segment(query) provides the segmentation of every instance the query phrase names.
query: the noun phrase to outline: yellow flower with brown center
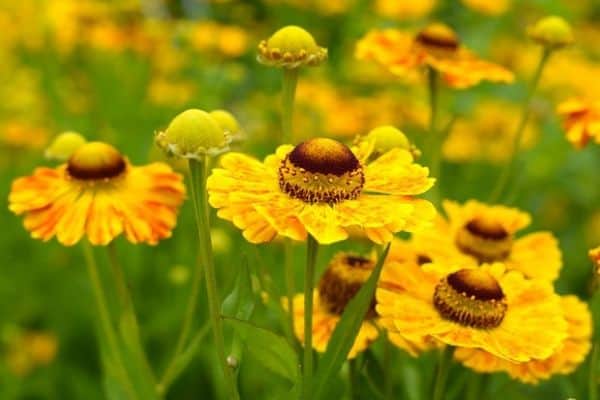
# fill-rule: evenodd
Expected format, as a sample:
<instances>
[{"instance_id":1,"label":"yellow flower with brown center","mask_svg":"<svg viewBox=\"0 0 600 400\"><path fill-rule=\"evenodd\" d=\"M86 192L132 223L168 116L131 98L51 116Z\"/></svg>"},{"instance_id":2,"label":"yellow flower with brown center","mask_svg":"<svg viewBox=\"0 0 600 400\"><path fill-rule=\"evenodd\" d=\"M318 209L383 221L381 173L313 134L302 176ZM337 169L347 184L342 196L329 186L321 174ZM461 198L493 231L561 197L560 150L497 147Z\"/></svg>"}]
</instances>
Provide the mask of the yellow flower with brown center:
<instances>
[{"instance_id":1,"label":"yellow flower with brown center","mask_svg":"<svg viewBox=\"0 0 600 400\"><path fill-rule=\"evenodd\" d=\"M326 350L329 340L348 303L358 292L369 277L375 265L375 260L349 253L338 253L333 257L318 284L318 288L314 290L313 301L312 345L315 350L322 352ZM354 358L360 352L366 349L378 336L378 330L375 324L375 299L368 311L356 337L355 341L347 357ZM295 334L301 343L304 343L304 294L299 294L294 297L294 328Z\"/></svg>"},{"instance_id":2,"label":"yellow flower with brown center","mask_svg":"<svg viewBox=\"0 0 600 400\"><path fill-rule=\"evenodd\" d=\"M566 132L566 138L576 149L580 149L584 147L592 140L600 145L600 101L590 101L576 98L572 98L561 103L557 108L557 113L564 118L564 128Z\"/></svg>"},{"instance_id":3,"label":"yellow flower with brown center","mask_svg":"<svg viewBox=\"0 0 600 400\"><path fill-rule=\"evenodd\" d=\"M133 243L157 244L159 240L169 237L176 222L177 210L183 200L185 191L181 176L175 173L166 164L156 163L144 166L134 166L113 147L103 142L89 142L78 147L67 163L53 169L44 167L35 169L33 175L16 179L13 183L9 197L9 209L17 215L24 215L24 225L34 238L46 241L55 236L62 245L74 245L85 235L93 245L106 245L122 232Z\"/></svg>"},{"instance_id":4,"label":"yellow flower with brown center","mask_svg":"<svg viewBox=\"0 0 600 400\"><path fill-rule=\"evenodd\" d=\"M567 336L561 344L547 359L534 359L528 362L516 363L505 360L483 350L470 348L457 348L453 356L464 365L478 372L488 373L493 372L507 372L512 378L517 379L525 383L537 383L541 380L547 379L556 374L571 374L584 360L591 347L592 322L591 315L587 305L575 296L570 295L561 297L561 308L567 323Z\"/></svg>"},{"instance_id":5,"label":"yellow flower with brown center","mask_svg":"<svg viewBox=\"0 0 600 400\"><path fill-rule=\"evenodd\" d=\"M471 199L463 205L450 201L444 201L443 206L448 219L439 216L433 228L415 233L414 240L420 247L428 249L428 253L434 262L452 262L460 264L478 264L486 262L503 262L509 270L517 270L523 273L526 277L551 281L556 279L562 266L562 256L556 239L552 233L544 231L530 233L519 238L515 237L516 233L530 224L531 218L528 214L517 209L498 205L491 206Z\"/></svg>"},{"instance_id":6,"label":"yellow flower with brown center","mask_svg":"<svg viewBox=\"0 0 600 400\"><path fill-rule=\"evenodd\" d=\"M221 158L222 168L214 169L207 183L210 204L219 210L218 216L231 221L242 231L245 238L252 243L260 243L272 240L278 234L302 242L310 233L319 243L328 244L348 238L348 229L357 229L363 232L375 243L385 243L391 241L393 232L417 230L427 226L435 214L435 209L430 202L412 197L427 191L433 184L434 180L428 177L428 169L414 163L412 155L405 149L391 150L367 165L356 156L350 148L335 140L324 138L313 138L293 147L285 144L262 162L240 153L229 153Z\"/></svg>"},{"instance_id":7,"label":"yellow flower with brown center","mask_svg":"<svg viewBox=\"0 0 600 400\"><path fill-rule=\"evenodd\" d=\"M371 31L357 43L355 55L359 60L368 60L376 62L393 74L401 77L410 76L414 69L424 66L428 66L440 72L444 80L449 86L459 89L466 88L477 84L484 80L495 82L510 83L514 80L514 75L506 69L496 64L479 59L476 55L462 45L454 31L445 24L435 23L430 25L415 35L394 29L376 30Z\"/></svg>"},{"instance_id":8,"label":"yellow flower with brown center","mask_svg":"<svg viewBox=\"0 0 600 400\"><path fill-rule=\"evenodd\" d=\"M315 40L311 34L302 28L297 26L287 26L280 29L272 35L269 39L261 41L258 47L258 61L266 65L287 68L297 68L301 66L318 66L327 59L328 52L326 48L318 46Z\"/></svg>"},{"instance_id":9,"label":"yellow flower with brown center","mask_svg":"<svg viewBox=\"0 0 600 400\"><path fill-rule=\"evenodd\" d=\"M548 282L527 279L518 271L506 271L502 263L465 267L450 267L439 264L426 264L421 267L403 268L397 270L397 280L377 289L376 295L377 305L376 309L384 325L408 339L418 339L429 336L451 346L482 349L501 358L518 362L547 358L554 352L566 336L566 324L561 311L559 299Z\"/></svg>"}]
</instances>

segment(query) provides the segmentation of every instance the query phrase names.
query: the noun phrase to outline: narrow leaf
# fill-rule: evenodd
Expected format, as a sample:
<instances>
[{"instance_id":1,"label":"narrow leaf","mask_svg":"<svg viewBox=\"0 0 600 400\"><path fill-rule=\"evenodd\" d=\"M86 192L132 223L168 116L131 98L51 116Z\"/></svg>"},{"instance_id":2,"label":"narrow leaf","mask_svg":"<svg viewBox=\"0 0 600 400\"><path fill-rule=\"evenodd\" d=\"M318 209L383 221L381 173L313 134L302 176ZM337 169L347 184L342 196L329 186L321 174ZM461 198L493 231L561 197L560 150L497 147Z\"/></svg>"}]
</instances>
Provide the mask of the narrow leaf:
<instances>
[{"instance_id":1,"label":"narrow leaf","mask_svg":"<svg viewBox=\"0 0 600 400\"><path fill-rule=\"evenodd\" d=\"M224 321L232 327L239 335L242 340L246 345L246 350L250 355L263 364L266 368L279 375L295 383L298 375L298 361L296 353L293 348L289 345L286 339L266 329L257 326L249 322L227 317L224 317Z\"/></svg>"},{"instance_id":2,"label":"narrow leaf","mask_svg":"<svg viewBox=\"0 0 600 400\"><path fill-rule=\"evenodd\" d=\"M369 278L351 301L347 305L329 341L326 351L320 361L314 381L314 391L312 399L318 399L322 394L328 383L334 375L338 372L345 361L352 346L371 303L383 265L388 253L390 245L388 244L379 259Z\"/></svg>"}]
</instances>

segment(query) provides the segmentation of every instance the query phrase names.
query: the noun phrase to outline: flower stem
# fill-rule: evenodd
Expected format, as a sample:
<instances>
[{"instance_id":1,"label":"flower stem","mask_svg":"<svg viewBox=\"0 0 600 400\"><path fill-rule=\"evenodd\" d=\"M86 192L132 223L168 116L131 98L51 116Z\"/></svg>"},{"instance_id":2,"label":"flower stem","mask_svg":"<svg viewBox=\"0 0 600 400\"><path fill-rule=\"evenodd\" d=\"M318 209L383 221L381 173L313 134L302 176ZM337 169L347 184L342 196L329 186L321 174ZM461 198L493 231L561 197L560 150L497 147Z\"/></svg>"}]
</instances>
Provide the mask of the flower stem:
<instances>
[{"instance_id":1,"label":"flower stem","mask_svg":"<svg viewBox=\"0 0 600 400\"><path fill-rule=\"evenodd\" d=\"M214 337L217 354L222 371L224 375L226 388L229 398L238 400L239 398L233 373L231 369L227 364L226 357L222 321L219 308L220 303L217 288L211 238L210 234L209 213L206 188L207 168L206 158L199 160L190 159L189 164L191 179L191 189L198 232L199 240L199 253L201 263L205 270L206 285L210 318Z\"/></svg>"},{"instance_id":2,"label":"flower stem","mask_svg":"<svg viewBox=\"0 0 600 400\"><path fill-rule=\"evenodd\" d=\"M297 83L298 73L296 68L283 68L282 100L282 113L281 117L282 125L282 144L290 144L293 139L292 124L294 101Z\"/></svg>"},{"instance_id":3,"label":"flower stem","mask_svg":"<svg viewBox=\"0 0 600 400\"><path fill-rule=\"evenodd\" d=\"M490 195L489 202L494 203L499 201L511 177L516 166L518 153L521 145L522 139L531 111L531 101L537 88L545 66L551 54L551 49L545 48L542 53L522 105L521 116L514 135L511 150L510 160L506 163L494 188Z\"/></svg>"},{"instance_id":4,"label":"flower stem","mask_svg":"<svg viewBox=\"0 0 600 400\"><path fill-rule=\"evenodd\" d=\"M288 318L288 340L292 343L298 343L295 341L294 316L294 308L293 299L295 291L294 266L292 254L292 244L290 239L286 239L284 243L284 262L286 287L286 291Z\"/></svg>"},{"instance_id":5,"label":"flower stem","mask_svg":"<svg viewBox=\"0 0 600 400\"><path fill-rule=\"evenodd\" d=\"M305 275L304 302L304 352L303 375L303 399L310 399L312 394L313 355L312 342L312 328L313 306L313 292L316 258L318 247L318 243L309 233L307 243L307 253Z\"/></svg>"},{"instance_id":6,"label":"flower stem","mask_svg":"<svg viewBox=\"0 0 600 400\"><path fill-rule=\"evenodd\" d=\"M598 369L598 364L600 357L600 347L599 343L595 343L593 347L592 352L590 359L589 374L589 400L598 400L598 377L597 373Z\"/></svg>"},{"instance_id":7,"label":"flower stem","mask_svg":"<svg viewBox=\"0 0 600 400\"><path fill-rule=\"evenodd\" d=\"M439 354L439 358L435 380L434 385L432 400L442 400L444 396L445 389L450 363L453 353L454 348L451 346L446 346Z\"/></svg>"},{"instance_id":8,"label":"flower stem","mask_svg":"<svg viewBox=\"0 0 600 400\"><path fill-rule=\"evenodd\" d=\"M392 357L394 349L392 344L387 336L384 342L383 368L384 368L384 399L389 400L393 398L393 390L392 367Z\"/></svg>"},{"instance_id":9,"label":"flower stem","mask_svg":"<svg viewBox=\"0 0 600 400\"><path fill-rule=\"evenodd\" d=\"M91 283L99 319L99 333L103 341L108 348L108 352L117 374L122 384L130 399L139 399L124 364L123 358L119 346L118 341L110 315L103 287L99 276L98 269L91 245L86 242L82 245L87 268Z\"/></svg>"}]
</instances>

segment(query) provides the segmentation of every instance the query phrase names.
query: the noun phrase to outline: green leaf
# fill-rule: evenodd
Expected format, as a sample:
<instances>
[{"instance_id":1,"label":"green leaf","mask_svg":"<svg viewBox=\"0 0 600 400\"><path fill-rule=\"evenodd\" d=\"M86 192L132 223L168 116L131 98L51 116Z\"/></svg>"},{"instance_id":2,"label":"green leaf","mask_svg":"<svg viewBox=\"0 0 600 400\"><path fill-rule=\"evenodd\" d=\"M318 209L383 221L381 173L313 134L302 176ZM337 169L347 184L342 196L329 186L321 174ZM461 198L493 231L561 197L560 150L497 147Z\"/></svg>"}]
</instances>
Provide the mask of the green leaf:
<instances>
[{"instance_id":1,"label":"green leaf","mask_svg":"<svg viewBox=\"0 0 600 400\"><path fill-rule=\"evenodd\" d=\"M333 376L338 372L345 361L352 346L371 303L383 265L389 251L390 244L388 244L379 259L369 278L351 301L347 305L329 341L326 351L320 361L314 380L314 389L312 399L318 399L321 395Z\"/></svg>"},{"instance_id":2,"label":"green leaf","mask_svg":"<svg viewBox=\"0 0 600 400\"><path fill-rule=\"evenodd\" d=\"M298 377L298 368L299 362L295 351L289 344L285 338L273 332L255 325L249 322L227 317L223 320L235 330L246 345L246 350L250 355L263 364L266 368L279 375L295 383Z\"/></svg>"},{"instance_id":3,"label":"green leaf","mask_svg":"<svg viewBox=\"0 0 600 400\"><path fill-rule=\"evenodd\" d=\"M236 279L235 287L229 295L225 299L222 304L221 311L224 316L233 317L242 320L248 320L253 312L255 304L247 256L244 254L242 261L240 270Z\"/></svg>"}]
</instances>

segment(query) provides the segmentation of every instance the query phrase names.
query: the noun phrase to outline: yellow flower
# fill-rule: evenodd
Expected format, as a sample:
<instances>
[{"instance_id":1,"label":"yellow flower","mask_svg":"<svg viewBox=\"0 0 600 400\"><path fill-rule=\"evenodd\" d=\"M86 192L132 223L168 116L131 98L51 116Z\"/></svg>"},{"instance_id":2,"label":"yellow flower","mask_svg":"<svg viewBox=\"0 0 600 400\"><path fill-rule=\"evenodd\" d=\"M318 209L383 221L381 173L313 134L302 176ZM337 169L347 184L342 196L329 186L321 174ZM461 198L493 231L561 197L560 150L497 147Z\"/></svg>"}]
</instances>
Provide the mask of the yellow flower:
<instances>
[{"instance_id":1,"label":"yellow flower","mask_svg":"<svg viewBox=\"0 0 600 400\"><path fill-rule=\"evenodd\" d=\"M467 7L480 13L493 16L497 16L506 13L511 6L512 0L496 0L492 1L482 0L461 0L462 3Z\"/></svg>"},{"instance_id":2,"label":"yellow flower","mask_svg":"<svg viewBox=\"0 0 600 400\"><path fill-rule=\"evenodd\" d=\"M25 332L17 332L15 336L9 339L10 340L6 354L6 362L12 373L18 376L26 376L36 367L49 365L55 359L58 349L58 342L56 336L52 333L40 331L27 331Z\"/></svg>"},{"instance_id":3,"label":"yellow flower","mask_svg":"<svg viewBox=\"0 0 600 400\"><path fill-rule=\"evenodd\" d=\"M600 246L589 251L589 256L593 263L594 263L595 271L596 275L600 277Z\"/></svg>"},{"instance_id":4,"label":"yellow flower","mask_svg":"<svg viewBox=\"0 0 600 400\"><path fill-rule=\"evenodd\" d=\"M24 215L24 225L34 238L46 241L56 236L60 243L67 246L76 244L85 234L93 245L105 245L123 232L130 242L156 244L159 240L170 236L176 221L176 212L184 197L184 188L181 176L174 173L166 164L156 163L144 166L134 166L113 147L101 142L89 142L78 148L67 163L53 169L44 167L35 169L33 175L16 179L13 183L9 197L9 209L17 215Z\"/></svg>"},{"instance_id":5,"label":"yellow flower","mask_svg":"<svg viewBox=\"0 0 600 400\"><path fill-rule=\"evenodd\" d=\"M262 162L240 153L229 153L221 159L222 168L214 170L207 183L210 204L219 210L218 216L231 221L242 231L245 238L252 243L268 242L278 234L300 241L304 241L309 233L320 243L327 244L347 239L349 228L357 228L378 244L391 241L393 233L403 230L411 231L424 227L434 216L435 210L430 202L412 197L427 191L433 184L434 180L428 177L428 169L414 163L412 155L407 150L397 149L388 152L369 164L365 164L346 146L332 139L314 138L301 143L295 147L288 145L279 146L275 154L269 156Z\"/></svg>"},{"instance_id":6,"label":"yellow flower","mask_svg":"<svg viewBox=\"0 0 600 400\"><path fill-rule=\"evenodd\" d=\"M372 258L367 258L348 253L338 253L332 259L313 294L313 323L312 327L313 343L313 348L319 352L324 352L331 336L347 304L358 292L369 277L376 263ZM366 349L378 336L378 330L373 319L376 317L373 300L372 306L367 313L347 358L353 358L360 352ZM300 342L304 344L304 294L299 294L294 297L294 327L295 333Z\"/></svg>"},{"instance_id":7,"label":"yellow flower","mask_svg":"<svg viewBox=\"0 0 600 400\"><path fill-rule=\"evenodd\" d=\"M416 35L394 29L378 30L371 31L357 43L355 55L359 60L368 60L376 62L393 74L402 77L411 77L417 67L428 66L440 72L445 82L453 88L462 89L475 85L484 80L495 82L510 83L514 80L513 73L500 66L480 59L461 44L455 32L444 24L435 23L428 26Z\"/></svg>"},{"instance_id":8,"label":"yellow flower","mask_svg":"<svg viewBox=\"0 0 600 400\"><path fill-rule=\"evenodd\" d=\"M375 3L375 9L376 13L384 17L402 20L416 19L424 17L432 11L436 4L436 0L417 0L409 1L387 0L377 0Z\"/></svg>"},{"instance_id":9,"label":"yellow flower","mask_svg":"<svg viewBox=\"0 0 600 400\"><path fill-rule=\"evenodd\" d=\"M464 265L488 262L503 262L508 270L517 270L523 273L526 277L551 281L556 279L562 266L562 257L556 238L549 232L542 231L530 233L519 238L515 238L515 233L529 225L531 221L530 215L517 209L498 205L492 206L471 199L463 205L450 201L444 201L443 206L448 217L447 219L439 216L433 229L415 233L414 240L420 247L425 249L434 262L452 262Z\"/></svg>"},{"instance_id":10,"label":"yellow flower","mask_svg":"<svg viewBox=\"0 0 600 400\"><path fill-rule=\"evenodd\" d=\"M557 111L564 119L564 127L566 131L566 135L567 139L576 149L580 149L586 146L590 140L594 140L598 144L600 144L600 101L587 101L583 99L572 98L563 102L558 106Z\"/></svg>"},{"instance_id":11,"label":"yellow flower","mask_svg":"<svg viewBox=\"0 0 600 400\"><path fill-rule=\"evenodd\" d=\"M468 348L457 348L453 356L464 365L478 372L486 373L503 371L508 373L512 378L517 379L525 383L536 383L544 379L548 379L555 374L570 374L583 362L591 346L590 342L592 330L591 314L586 304L573 295L561 296L561 303L562 311L567 323L567 336L558 348L546 359L536 359L521 363L514 363L497 357L483 350Z\"/></svg>"},{"instance_id":12,"label":"yellow flower","mask_svg":"<svg viewBox=\"0 0 600 400\"><path fill-rule=\"evenodd\" d=\"M561 17L555 16L549 16L541 19L532 26L528 28L528 33L529 37L538 43L548 48L553 49L561 48L568 45L572 44L574 40L572 29L569 23Z\"/></svg>"},{"instance_id":13,"label":"yellow flower","mask_svg":"<svg viewBox=\"0 0 600 400\"><path fill-rule=\"evenodd\" d=\"M443 145L443 153L445 158L454 162L464 162L476 160L484 160L489 162L498 163L506 162L511 155L514 138L518 121L519 109L515 104L505 101L489 101L480 102L468 117L461 117L457 119ZM520 149L529 149L537 142L538 134L534 121L530 121L525 128L521 142Z\"/></svg>"},{"instance_id":14,"label":"yellow flower","mask_svg":"<svg viewBox=\"0 0 600 400\"><path fill-rule=\"evenodd\" d=\"M317 45L312 35L301 27L295 26L287 26L280 29L272 35L269 39L261 41L258 47L259 53L258 60L265 65L288 68L297 68L301 66L315 66L319 65L327 59L327 49Z\"/></svg>"},{"instance_id":15,"label":"yellow flower","mask_svg":"<svg viewBox=\"0 0 600 400\"><path fill-rule=\"evenodd\" d=\"M506 272L504 265L499 263L463 268L434 264L398 269L396 283L380 288L376 291L377 311L388 330L392 327L405 338L418 339L428 335L444 343L458 347L479 348L504 359L521 362L549 357L566 337L566 323L562 315L559 298L553 291L550 283L538 280L529 280L517 271Z\"/></svg>"}]
</instances>

